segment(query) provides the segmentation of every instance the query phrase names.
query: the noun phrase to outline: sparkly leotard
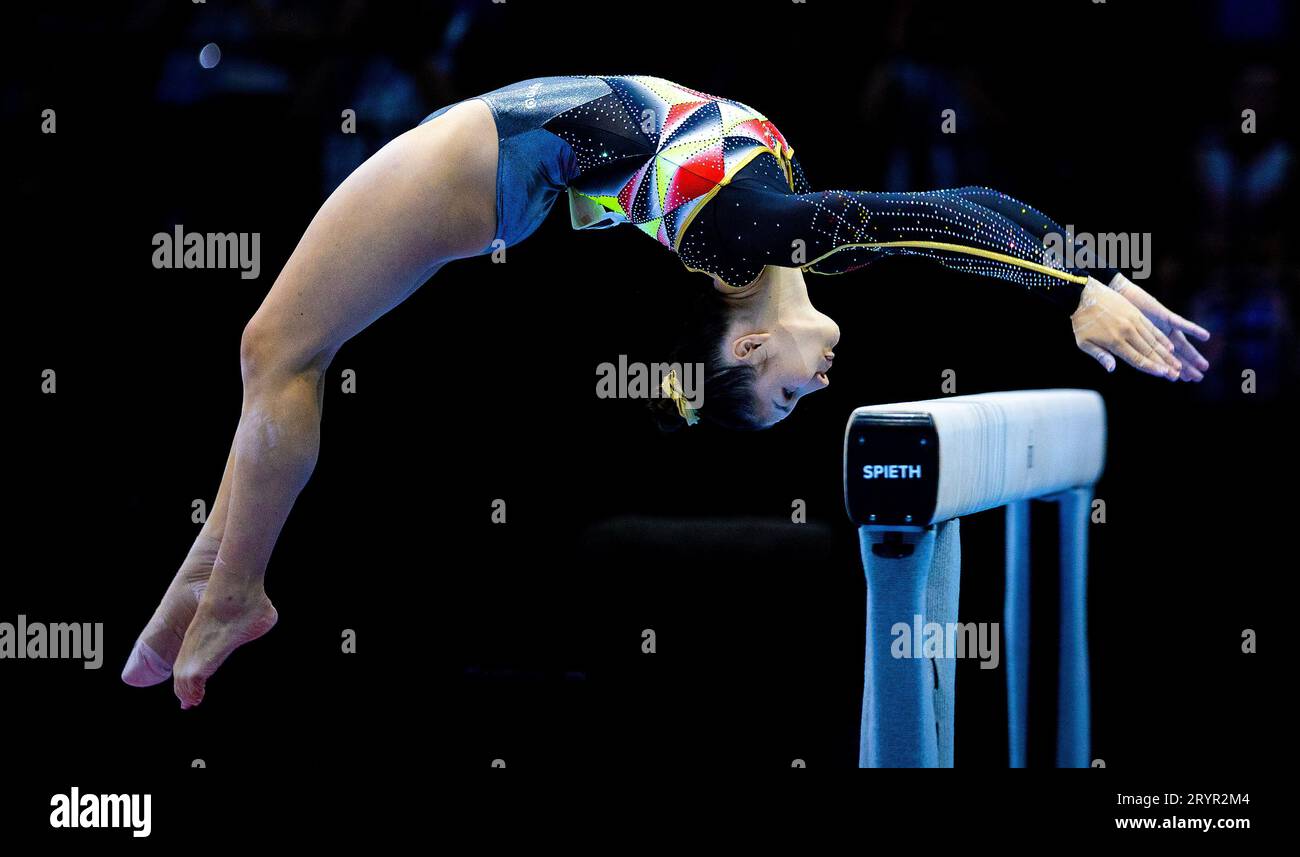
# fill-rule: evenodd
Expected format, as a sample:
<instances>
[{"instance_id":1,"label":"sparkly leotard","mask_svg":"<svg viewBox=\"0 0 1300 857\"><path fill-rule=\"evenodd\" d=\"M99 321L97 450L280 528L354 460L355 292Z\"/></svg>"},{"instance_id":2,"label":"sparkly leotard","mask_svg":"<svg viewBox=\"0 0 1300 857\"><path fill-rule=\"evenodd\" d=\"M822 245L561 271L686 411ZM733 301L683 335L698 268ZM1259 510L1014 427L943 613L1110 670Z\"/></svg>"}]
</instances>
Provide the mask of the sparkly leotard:
<instances>
[{"instance_id":1,"label":"sparkly leotard","mask_svg":"<svg viewBox=\"0 0 1300 857\"><path fill-rule=\"evenodd\" d=\"M910 193L876 193L846 190L812 192L788 142L764 115L743 103L702 93L654 76L568 76L531 79L478 96L492 108L498 131L497 231L492 246L516 244L534 231L562 193L568 193L573 228L601 228L629 222L677 253L688 269L709 273L731 287L752 283L766 264L799 268L818 274L844 273L889 255L919 255L958 270L1010 280L1072 311L1088 274L1063 265L1045 246L1047 236L1066 232L1039 212L1000 192L978 187Z\"/></svg>"}]
</instances>

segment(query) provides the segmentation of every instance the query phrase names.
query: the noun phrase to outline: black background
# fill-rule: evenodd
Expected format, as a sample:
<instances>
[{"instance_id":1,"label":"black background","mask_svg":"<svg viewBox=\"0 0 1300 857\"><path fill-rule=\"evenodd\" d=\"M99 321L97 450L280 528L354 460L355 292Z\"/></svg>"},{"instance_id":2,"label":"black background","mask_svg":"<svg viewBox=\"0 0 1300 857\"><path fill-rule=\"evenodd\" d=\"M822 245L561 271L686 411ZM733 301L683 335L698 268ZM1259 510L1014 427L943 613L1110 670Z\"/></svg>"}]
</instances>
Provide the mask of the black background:
<instances>
[{"instance_id":1,"label":"black background","mask_svg":"<svg viewBox=\"0 0 1300 857\"><path fill-rule=\"evenodd\" d=\"M238 337L323 198L318 149L337 128L354 55L385 51L413 68L448 19L440 4L377 5L351 30L227 44L225 53L268 52L293 72L295 99L221 96L183 107L157 103L166 52L198 52L193 17L222 10L216 2L18 12L4 33L8 243L9 567L0 579L0 620L104 622L106 655L99 672L72 661L0 663L13 819L40 831L54 790L155 792L155 830L180 835L184 793L227 792L227 781L289 794L344 783L363 799L371 782L485 770L498 757L512 770L692 775L788 768L796 757L815 769L856 767L866 594L854 530L842 510L840 445L846 416L859 404L939 397L941 371L955 369L959 394L1053 386L1097 388L1109 405L1109 466L1099 488L1109 519L1091 530L1093 754L1114 772L1150 774L1161 790L1248 790L1254 774L1278 761L1276 608L1295 561L1287 548L1292 375L1261 377L1262 395L1241 395L1230 350L1210 370L1230 377L1214 394L1120 369L1110 377L1074 348L1068 320L1007 286L908 260L837 278L809 278L813 301L843 327L833 386L772 431L741 435L701 429L660 436L635 402L597 400L594 367L607 359L661 360L663 330L686 295L708 283L632 229L576 234L558 211L501 266L482 258L455 263L341 350L329 371L320 464L289 519L266 579L282 620L272 634L232 656L198 709L181 713L168 683L146 691L124 686L116 674L196 533L190 502L214 496L239 411ZM1207 258L1198 241L1191 141L1211 128L1234 134L1241 119L1226 82L1256 58L1291 74L1292 26L1260 44L1225 43L1212 4L917 4L901 51L889 47L893 4L763 2L652 13L646 4L527 4L516 0L480 9L450 74L428 88L426 110L521 78L560 73L648 73L750 103L770 116L794 146L815 187L879 187L887 147L936 130L868 121L861 102L881 63L899 55L946 69L983 92L959 118L958 145L979 168L959 177L1009 192L1082 229L1152 232L1156 259L1148 290L1187 314ZM959 664L956 767L990 773L1006 765L1004 672ZM261 232L262 275L152 269L151 236L180 222L189 230ZM1001 622L1001 512L963 520L962 620ZM1049 766L1053 639L1035 634L1032 767ZM1036 544L1036 629L1052 625L1051 541ZM1091 825L1108 827L1114 780L1075 800ZM1000 777L1009 804L1071 786ZM57 108L58 134L39 133L39 111ZM1261 654L1240 653L1244 628L1259 632ZM45 368L58 371L57 395L39 393ZM789 524L793 500L807 501L808 524ZM489 522L494 498L507 500L508 524ZM358 653L340 653L342 629L357 631ZM657 631L657 654L640 653L642 629ZM340 393L342 370L356 370L358 393ZM1283 112L1259 118L1295 135ZM1294 296L1294 251L1286 249L1287 284Z\"/></svg>"}]
</instances>

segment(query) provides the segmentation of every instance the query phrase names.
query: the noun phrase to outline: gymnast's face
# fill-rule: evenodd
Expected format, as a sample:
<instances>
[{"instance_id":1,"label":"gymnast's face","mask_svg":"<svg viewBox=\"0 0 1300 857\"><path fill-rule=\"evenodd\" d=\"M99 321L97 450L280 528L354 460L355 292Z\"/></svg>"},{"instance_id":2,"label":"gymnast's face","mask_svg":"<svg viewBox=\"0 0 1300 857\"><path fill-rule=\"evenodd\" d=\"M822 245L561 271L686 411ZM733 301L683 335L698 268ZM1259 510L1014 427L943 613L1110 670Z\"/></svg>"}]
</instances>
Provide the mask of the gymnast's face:
<instances>
[{"instance_id":1,"label":"gymnast's face","mask_svg":"<svg viewBox=\"0 0 1300 857\"><path fill-rule=\"evenodd\" d=\"M759 374L755 383L756 410L765 426L771 426L789 415L803 396L825 389L830 383L829 375L834 357L833 349L841 336L838 325L826 315L816 310L809 304L793 312L783 313L764 332L739 334L731 337L731 356L741 362L753 365Z\"/></svg>"}]
</instances>

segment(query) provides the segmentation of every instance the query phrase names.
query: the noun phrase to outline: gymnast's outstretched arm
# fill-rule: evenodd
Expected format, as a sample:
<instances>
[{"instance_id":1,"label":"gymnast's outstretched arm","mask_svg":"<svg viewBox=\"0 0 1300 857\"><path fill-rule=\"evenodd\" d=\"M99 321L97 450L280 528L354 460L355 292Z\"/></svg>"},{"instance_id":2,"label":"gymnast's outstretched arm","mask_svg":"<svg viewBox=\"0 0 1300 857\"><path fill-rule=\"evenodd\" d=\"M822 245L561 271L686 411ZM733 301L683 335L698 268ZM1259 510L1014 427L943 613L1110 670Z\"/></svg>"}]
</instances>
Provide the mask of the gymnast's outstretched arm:
<instances>
[{"instance_id":1,"label":"gymnast's outstretched arm","mask_svg":"<svg viewBox=\"0 0 1300 857\"><path fill-rule=\"evenodd\" d=\"M1009 281L1054 304L1071 317L1078 346L1113 372L1116 356L1150 374L1178 379L1208 366L1183 337L1169 339L1178 329L1204 340L1209 333L1165 310L1179 325L1154 324L1155 317L1121 297L1093 275L1118 286L1129 282L1113 269L1086 270L1065 265L1064 241L1074 241L1057 223L1031 207L999 191L978 187L910 193L879 193L838 190L811 192L796 161L791 181L775 158L759 157L734 177L702 210L683 236L682 256L707 269L725 272L730 285L743 285L759 274L764 264L799 267L818 274L838 274L861 268L880 258L898 255L920 256L953 269ZM1195 365L1184 367L1176 352Z\"/></svg>"}]
</instances>

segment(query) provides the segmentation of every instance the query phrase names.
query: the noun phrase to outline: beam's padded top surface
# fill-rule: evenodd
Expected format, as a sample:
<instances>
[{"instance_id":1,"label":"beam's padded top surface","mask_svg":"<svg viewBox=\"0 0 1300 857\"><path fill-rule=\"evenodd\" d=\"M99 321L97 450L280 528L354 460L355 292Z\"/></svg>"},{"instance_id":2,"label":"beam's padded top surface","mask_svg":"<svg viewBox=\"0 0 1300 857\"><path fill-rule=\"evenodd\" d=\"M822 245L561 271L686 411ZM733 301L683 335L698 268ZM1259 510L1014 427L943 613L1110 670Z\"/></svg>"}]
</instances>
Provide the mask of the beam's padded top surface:
<instances>
[{"instance_id":1,"label":"beam's padded top surface","mask_svg":"<svg viewBox=\"0 0 1300 857\"><path fill-rule=\"evenodd\" d=\"M1105 407L1101 395L1091 390L1049 389L979 394L913 402L873 405L855 409L849 421L850 433L856 421L861 432L887 432L893 428L893 421L881 417L906 414L928 414L937 433L939 470L932 523L1096 482L1104 466L1106 442Z\"/></svg>"}]
</instances>

